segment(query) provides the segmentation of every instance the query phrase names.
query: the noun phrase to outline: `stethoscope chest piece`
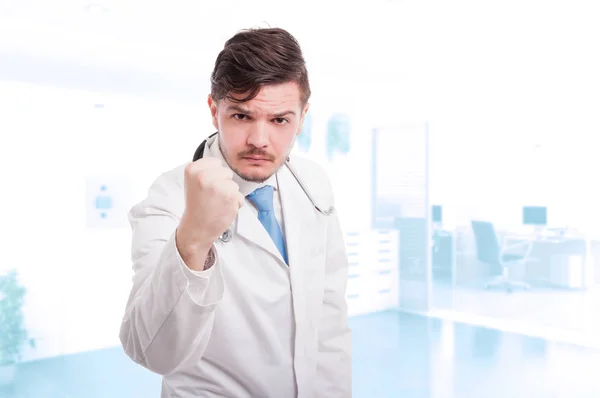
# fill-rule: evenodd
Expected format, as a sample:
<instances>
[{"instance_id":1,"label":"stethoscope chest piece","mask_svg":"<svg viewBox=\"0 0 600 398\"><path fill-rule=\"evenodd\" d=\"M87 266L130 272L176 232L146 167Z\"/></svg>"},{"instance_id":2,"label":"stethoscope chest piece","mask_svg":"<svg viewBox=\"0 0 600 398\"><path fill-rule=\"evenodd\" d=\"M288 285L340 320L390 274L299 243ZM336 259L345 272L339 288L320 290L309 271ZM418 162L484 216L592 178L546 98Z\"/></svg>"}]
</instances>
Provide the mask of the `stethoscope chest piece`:
<instances>
[{"instance_id":1,"label":"stethoscope chest piece","mask_svg":"<svg viewBox=\"0 0 600 398\"><path fill-rule=\"evenodd\" d=\"M230 241L232 237L232 233L230 229L227 229L221 236L219 239L223 242L225 243Z\"/></svg>"}]
</instances>

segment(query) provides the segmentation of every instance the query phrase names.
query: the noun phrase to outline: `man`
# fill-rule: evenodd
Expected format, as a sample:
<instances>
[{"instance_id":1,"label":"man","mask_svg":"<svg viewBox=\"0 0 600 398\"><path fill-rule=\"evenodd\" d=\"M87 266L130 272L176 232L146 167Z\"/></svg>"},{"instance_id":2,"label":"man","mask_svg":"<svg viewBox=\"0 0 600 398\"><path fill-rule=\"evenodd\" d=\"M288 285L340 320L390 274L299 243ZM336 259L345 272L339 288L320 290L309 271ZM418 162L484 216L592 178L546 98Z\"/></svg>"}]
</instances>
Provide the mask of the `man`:
<instances>
[{"instance_id":1,"label":"man","mask_svg":"<svg viewBox=\"0 0 600 398\"><path fill-rule=\"evenodd\" d=\"M228 40L215 62L208 104L217 133L204 142L203 157L159 176L150 188L146 199L131 209L130 218L133 232L132 257L135 274L120 333L121 342L128 356L137 363L163 376L162 397L303 398L351 397L351 332L348 325L345 297L348 264L343 237L336 213L325 215L317 211L289 169L283 166L290 153L309 107L310 88L302 52L296 40L286 30L269 28L243 31ZM334 203L329 180L317 165L307 160L292 158L291 163L311 194L316 206L327 208Z\"/></svg>"}]
</instances>

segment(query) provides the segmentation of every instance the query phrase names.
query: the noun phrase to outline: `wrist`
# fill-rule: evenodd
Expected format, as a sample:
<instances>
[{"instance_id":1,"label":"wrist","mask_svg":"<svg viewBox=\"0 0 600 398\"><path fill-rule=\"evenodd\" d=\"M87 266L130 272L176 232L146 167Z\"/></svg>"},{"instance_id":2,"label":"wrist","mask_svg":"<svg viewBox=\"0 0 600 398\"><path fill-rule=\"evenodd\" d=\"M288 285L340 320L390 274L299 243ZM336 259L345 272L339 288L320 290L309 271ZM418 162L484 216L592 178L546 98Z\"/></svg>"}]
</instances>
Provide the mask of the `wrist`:
<instances>
[{"instance_id":1,"label":"wrist","mask_svg":"<svg viewBox=\"0 0 600 398\"><path fill-rule=\"evenodd\" d=\"M188 228L189 224L182 219L176 231L176 240L178 249L189 254L204 253L208 251L214 242L207 238L196 228Z\"/></svg>"},{"instance_id":2,"label":"wrist","mask_svg":"<svg viewBox=\"0 0 600 398\"><path fill-rule=\"evenodd\" d=\"M183 232L177 229L175 239L176 247L183 261L187 267L195 271L204 271L206 265L210 266L212 263L208 260L211 260L211 254L212 242L210 244L195 240L188 240Z\"/></svg>"}]
</instances>

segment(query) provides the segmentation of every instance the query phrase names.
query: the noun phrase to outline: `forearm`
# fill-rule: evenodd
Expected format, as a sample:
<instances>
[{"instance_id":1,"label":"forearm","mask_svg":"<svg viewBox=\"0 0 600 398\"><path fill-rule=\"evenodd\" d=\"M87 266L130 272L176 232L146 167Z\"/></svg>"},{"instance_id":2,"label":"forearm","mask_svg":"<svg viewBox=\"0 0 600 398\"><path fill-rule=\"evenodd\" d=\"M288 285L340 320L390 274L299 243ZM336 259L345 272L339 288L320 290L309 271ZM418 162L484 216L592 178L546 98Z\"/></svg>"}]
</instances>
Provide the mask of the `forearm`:
<instances>
[{"instance_id":1,"label":"forearm","mask_svg":"<svg viewBox=\"0 0 600 398\"><path fill-rule=\"evenodd\" d=\"M214 318L214 307L221 300L223 292L223 282L218 265L207 271L213 274L206 277L196 276L196 279L190 280L193 276L185 273L172 236L158 256L150 254L143 258L144 265L138 270L134 279L134 284L120 330L120 337L125 351L134 361L159 374L167 374L173 371L191 355L201 356L208 341Z\"/></svg>"},{"instance_id":2,"label":"forearm","mask_svg":"<svg viewBox=\"0 0 600 398\"><path fill-rule=\"evenodd\" d=\"M183 261L188 268L193 271L202 271L209 268L214 262L214 252L211 251L212 243L204 240L195 233L191 228L187 227L186 221L182 219L176 231L176 247Z\"/></svg>"}]
</instances>

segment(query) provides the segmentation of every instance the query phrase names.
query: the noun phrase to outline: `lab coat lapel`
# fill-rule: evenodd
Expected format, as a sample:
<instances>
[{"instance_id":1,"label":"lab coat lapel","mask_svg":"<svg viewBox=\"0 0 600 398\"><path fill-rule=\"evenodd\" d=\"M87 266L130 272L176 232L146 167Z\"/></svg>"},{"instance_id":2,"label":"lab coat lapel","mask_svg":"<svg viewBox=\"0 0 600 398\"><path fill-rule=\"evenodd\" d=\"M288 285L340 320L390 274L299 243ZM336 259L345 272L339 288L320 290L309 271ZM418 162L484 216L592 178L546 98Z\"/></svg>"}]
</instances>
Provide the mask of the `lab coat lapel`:
<instances>
[{"instance_id":1,"label":"lab coat lapel","mask_svg":"<svg viewBox=\"0 0 600 398\"><path fill-rule=\"evenodd\" d=\"M314 232L315 220L313 208L296 180L287 167L283 166L277 174L277 178L280 190L285 229L287 249L293 298L293 306L297 325L302 325L307 318L306 287L306 279L309 268L310 253L314 237L310 234Z\"/></svg>"},{"instance_id":2,"label":"lab coat lapel","mask_svg":"<svg viewBox=\"0 0 600 398\"><path fill-rule=\"evenodd\" d=\"M238 212L237 225L237 233L242 237L254 243L280 260L285 265L284 261L278 249L267 231L256 216L250 209L251 204L247 202L240 209Z\"/></svg>"},{"instance_id":3,"label":"lab coat lapel","mask_svg":"<svg viewBox=\"0 0 600 398\"><path fill-rule=\"evenodd\" d=\"M323 276L321 270L326 267L319 255L324 249L326 237L324 233L325 225L323 218L316 211L299 184L288 168L283 166L277 174L280 189L287 244L288 256L290 268L290 278L293 301L292 300L295 324L295 338L294 347L296 355L294 361L294 368L299 387L298 396L308 396L303 387L313 382L310 370L311 366L307 366L307 360L315 361L317 348L315 315L320 312L313 306L314 298L319 296L320 286L322 286Z\"/></svg>"},{"instance_id":4,"label":"lab coat lapel","mask_svg":"<svg viewBox=\"0 0 600 398\"><path fill-rule=\"evenodd\" d=\"M283 222L285 229L285 234L289 265L292 269L301 267L305 259L306 251L302 248L310 248L312 238L308 233L314 220L314 213L311 206L302 189L292 174L286 166L282 166L277 173L277 182L281 199L281 205L283 212Z\"/></svg>"},{"instance_id":5,"label":"lab coat lapel","mask_svg":"<svg viewBox=\"0 0 600 398\"><path fill-rule=\"evenodd\" d=\"M303 217L306 217L307 212L303 209L302 194L296 181L287 168L284 166L277 172L277 179L283 214L283 221L285 232L289 267L298 267L301 262L301 253L299 246L300 239L305 230L303 223Z\"/></svg>"},{"instance_id":6,"label":"lab coat lapel","mask_svg":"<svg viewBox=\"0 0 600 398\"><path fill-rule=\"evenodd\" d=\"M277 179L280 189L280 193L283 215L289 264L291 268L300 271L305 272L308 266L307 262L311 259L318 246L323 243L322 226L323 219L315 210L311 202L302 189L298 182L287 167L283 166L277 173ZM297 274L298 278L302 274Z\"/></svg>"}]
</instances>

